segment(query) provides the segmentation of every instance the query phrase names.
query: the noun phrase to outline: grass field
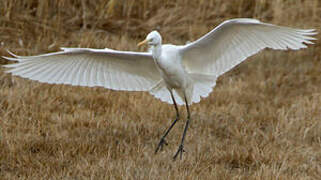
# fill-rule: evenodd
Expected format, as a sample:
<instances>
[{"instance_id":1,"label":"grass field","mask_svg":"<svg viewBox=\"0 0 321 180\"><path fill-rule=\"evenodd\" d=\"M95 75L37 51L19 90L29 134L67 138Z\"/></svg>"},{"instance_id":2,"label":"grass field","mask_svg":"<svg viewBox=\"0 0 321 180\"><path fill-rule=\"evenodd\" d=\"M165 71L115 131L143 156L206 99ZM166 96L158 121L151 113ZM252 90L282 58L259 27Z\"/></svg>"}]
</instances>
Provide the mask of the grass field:
<instances>
[{"instance_id":1,"label":"grass field","mask_svg":"<svg viewBox=\"0 0 321 180\"><path fill-rule=\"evenodd\" d=\"M191 107L192 120L185 144L186 152L182 160L171 161L180 141L185 119L181 120L167 138L169 145L155 156L154 151L161 135L174 119L175 113L173 106L158 101L146 92L119 92L101 88L90 88L42 84L5 74L4 69L0 67L0 179L320 179L321 175L321 44L318 40L307 49L287 52L266 50L252 57L218 79L216 87L209 97ZM102 48L107 47L122 50L143 51L147 48L138 49L136 45L150 30L157 29L162 35L165 43L183 44L187 41L195 40L223 21L231 18L244 17L256 18L265 22L300 28L315 28L319 33L316 37L320 40L321 20L321 2L317 0L229 0L157 0L153 1L143 0L130 1L104 0L54 1L31 0L0 0L0 55L8 56L6 48L20 55L31 55L55 51L62 47L81 47ZM9 63L0 57L0 64ZM185 118L185 107L180 108Z\"/></svg>"}]
</instances>

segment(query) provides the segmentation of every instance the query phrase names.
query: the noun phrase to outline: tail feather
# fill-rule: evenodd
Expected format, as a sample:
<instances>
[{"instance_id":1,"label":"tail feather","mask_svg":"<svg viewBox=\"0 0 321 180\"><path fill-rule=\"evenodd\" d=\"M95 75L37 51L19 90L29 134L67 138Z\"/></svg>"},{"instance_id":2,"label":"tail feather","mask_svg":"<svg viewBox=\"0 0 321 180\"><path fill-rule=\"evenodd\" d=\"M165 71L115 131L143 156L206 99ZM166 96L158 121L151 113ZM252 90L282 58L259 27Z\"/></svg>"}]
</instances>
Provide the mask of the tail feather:
<instances>
[{"instance_id":1,"label":"tail feather","mask_svg":"<svg viewBox=\"0 0 321 180\"><path fill-rule=\"evenodd\" d=\"M183 91L182 89L175 89L173 90L173 94L177 104L180 105L185 105L184 94L185 93L187 97L188 104L191 104L200 102L201 98L205 98L206 97L212 92L213 88L216 84L216 79L218 79L214 76L209 75L197 74L191 73L193 74L189 74L190 77L192 81L192 86L189 87ZM156 98L160 99L162 101L171 104L173 104L169 91L164 81L160 80L149 92Z\"/></svg>"},{"instance_id":2,"label":"tail feather","mask_svg":"<svg viewBox=\"0 0 321 180\"><path fill-rule=\"evenodd\" d=\"M209 96L216 84L216 81L217 77L212 75L205 75L201 74L191 73L190 76L192 78L193 82L193 92L191 96L192 97L191 100L192 103L199 103L202 98L205 98Z\"/></svg>"},{"instance_id":3,"label":"tail feather","mask_svg":"<svg viewBox=\"0 0 321 180\"><path fill-rule=\"evenodd\" d=\"M165 80L161 80L148 92L151 94L156 98L161 100L161 101L165 102L169 104L173 104L173 102L169 91L164 81ZM178 106L179 105L183 105L185 104L182 98L181 97L179 92L176 91L178 90L174 90L173 93L175 100Z\"/></svg>"}]
</instances>

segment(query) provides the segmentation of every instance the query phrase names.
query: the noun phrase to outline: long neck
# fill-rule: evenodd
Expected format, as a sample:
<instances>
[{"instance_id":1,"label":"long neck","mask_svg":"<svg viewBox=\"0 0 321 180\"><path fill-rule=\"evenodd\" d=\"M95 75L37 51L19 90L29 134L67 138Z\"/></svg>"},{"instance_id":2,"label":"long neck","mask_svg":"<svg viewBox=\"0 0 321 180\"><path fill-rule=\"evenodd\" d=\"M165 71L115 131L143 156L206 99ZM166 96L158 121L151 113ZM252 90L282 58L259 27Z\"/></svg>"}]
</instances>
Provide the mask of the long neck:
<instances>
[{"instance_id":1,"label":"long neck","mask_svg":"<svg viewBox=\"0 0 321 180\"><path fill-rule=\"evenodd\" d=\"M160 58L162 49L161 46L161 44L156 45L151 47L153 57L155 60Z\"/></svg>"}]
</instances>

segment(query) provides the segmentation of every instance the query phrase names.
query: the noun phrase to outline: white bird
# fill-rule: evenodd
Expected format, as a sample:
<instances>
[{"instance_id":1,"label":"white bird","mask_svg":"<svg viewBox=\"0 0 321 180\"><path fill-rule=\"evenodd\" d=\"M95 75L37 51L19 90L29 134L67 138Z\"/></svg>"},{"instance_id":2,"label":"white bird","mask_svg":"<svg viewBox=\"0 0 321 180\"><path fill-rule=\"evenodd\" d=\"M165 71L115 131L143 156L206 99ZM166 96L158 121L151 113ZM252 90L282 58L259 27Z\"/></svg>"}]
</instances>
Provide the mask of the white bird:
<instances>
[{"instance_id":1,"label":"white bird","mask_svg":"<svg viewBox=\"0 0 321 180\"><path fill-rule=\"evenodd\" d=\"M121 51L109 49L69 48L62 48L62 51L34 56L18 56L10 53L13 57L3 57L8 60L18 61L19 63L4 65L11 70L5 71L21 77L39 81L40 82L54 84L65 84L94 87L92 86L99 86L115 90L138 91L148 91L157 98L167 103L174 104L176 112L176 118L162 137L156 149L155 153L166 144L165 138L175 124L180 119L177 105L186 105L187 113L187 119L180 145L174 157L174 159L180 154L181 158L184 151L184 141L186 133L190 120L189 104L197 103L203 98L207 97L212 91L218 77L243 61L248 57L266 48L285 50L290 49L295 50L308 47L304 44L314 44L310 41L316 39L310 36L317 34L314 29L301 30L264 23L254 19L241 18L237 19L227 20L211 31L199 39L188 44L179 46L168 44L162 45L162 40L161 36L157 31L153 31L147 35L145 40L138 44L139 46L147 43L151 48L151 52L141 52Z\"/></svg>"}]
</instances>

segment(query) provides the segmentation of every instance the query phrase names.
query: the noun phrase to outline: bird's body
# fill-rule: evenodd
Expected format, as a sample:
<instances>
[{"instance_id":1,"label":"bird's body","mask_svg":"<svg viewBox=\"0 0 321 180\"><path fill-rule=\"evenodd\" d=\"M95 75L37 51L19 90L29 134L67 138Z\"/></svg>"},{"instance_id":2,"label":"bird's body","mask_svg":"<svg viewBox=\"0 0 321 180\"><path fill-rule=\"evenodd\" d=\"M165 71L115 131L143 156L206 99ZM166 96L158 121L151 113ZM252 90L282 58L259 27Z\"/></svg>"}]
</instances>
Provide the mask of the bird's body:
<instances>
[{"instance_id":1,"label":"bird's body","mask_svg":"<svg viewBox=\"0 0 321 180\"><path fill-rule=\"evenodd\" d=\"M170 88L183 88L186 86L187 82L187 73L185 69L183 68L180 54L178 53L177 46L169 45L163 45L160 47L156 47L154 48L159 48L159 51L161 51L160 56L153 56L155 63L158 68L161 75L163 79Z\"/></svg>"},{"instance_id":2,"label":"bird's body","mask_svg":"<svg viewBox=\"0 0 321 180\"><path fill-rule=\"evenodd\" d=\"M183 93L186 92L191 91L193 87L193 83L188 73L182 64L182 59L181 55L179 51L180 46L170 45L171 44L168 44L164 45L152 47L152 52L154 61L165 85L168 90L174 90L177 92L181 99L183 99ZM190 97L186 98L190 101Z\"/></svg>"},{"instance_id":3,"label":"bird's body","mask_svg":"<svg viewBox=\"0 0 321 180\"><path fill-rule=\"evenodd\" d=\"M4 66L11 69L6 72L26 78L42 82L56 84L67 84L93 87L94 86L101 86L110 89L116 90L139 91L148 91L157 98L167 103L174 104L176 111L176 119L163 136L156 150L156 152L166 143L165 138L180 117L179 116L177 105L186 105L188 115L181 143L177 152L174 157L183 152L183 143L190 119L189 105L198 102L209 95L216 83L216 79L221 75L243 61L248 57L266 48L285 50L290 49L295 50L308 47L304 44L314 44L310 41L316 38L310 37L317 33L312 29L305 30L299 29L295 29L264 23L254 19L232 19L224 22L214 29L199 39L193 42L182 46L170 45L162 45L162 38L158 32L152 31L140 45L147 43L151 46L151 51L145 53L141 52L121 51L109 49L69 48L62 48L62 51L36 56L19 56L12 54L15 58L3 57L9 60L18 61L18 63L6 65Z\"/></svg>"}]
</instances>

